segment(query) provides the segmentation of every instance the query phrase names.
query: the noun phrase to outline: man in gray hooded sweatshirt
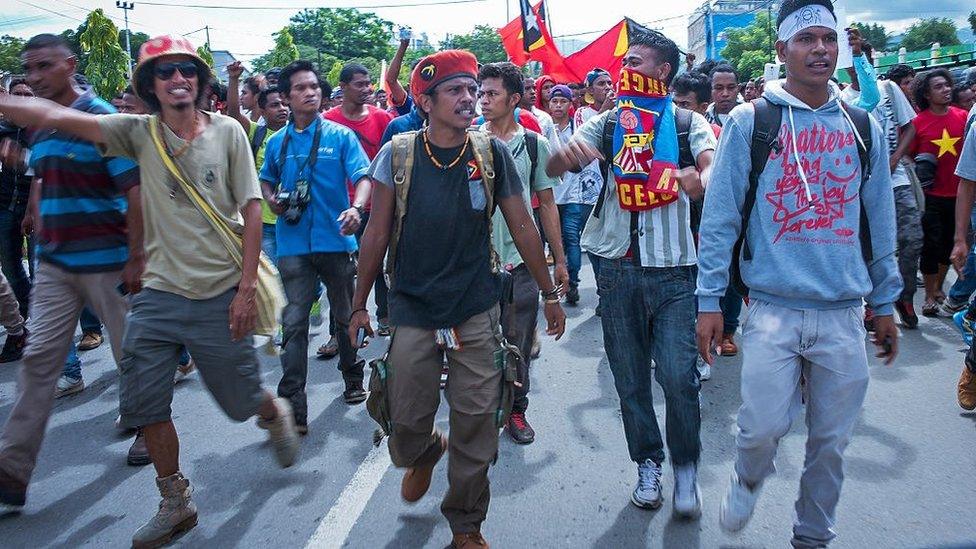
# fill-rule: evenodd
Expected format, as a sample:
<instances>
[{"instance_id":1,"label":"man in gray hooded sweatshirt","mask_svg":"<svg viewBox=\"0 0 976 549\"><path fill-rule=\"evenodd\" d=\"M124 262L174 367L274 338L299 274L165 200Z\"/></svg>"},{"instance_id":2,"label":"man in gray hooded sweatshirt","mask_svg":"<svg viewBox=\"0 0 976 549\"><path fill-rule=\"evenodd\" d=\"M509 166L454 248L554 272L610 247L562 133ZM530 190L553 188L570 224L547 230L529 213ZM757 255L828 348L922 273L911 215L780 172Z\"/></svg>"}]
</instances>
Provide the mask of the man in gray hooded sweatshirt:
<instances>
[{"instance_id":1,"label":"man in gray hooded sweatshirt","mask_svg":"<svg viewBox=\"0 0 976 549\"><path fill-rule=\"evenodd\" d=\"M825 547L834 536L832 529L843 477L843 456L865 396L869 375L862 320L862 299L875 310L876 343L889 364L897 352L897 331L891 314L903 286L896 263L895 214L885 138L876 122L841 102L828 81L835 69L838 50L836 18L829 0L785 0L778 15L777 53L788 69L786 79L767 83L761 104L744 104L734 108L724 126L704 207L700 233L698 289L698 347L707 362L721 341L723 324L719 303L729 283L729 265L736 260L750 297L749 313L743 326L742 404L738 416L737 453L730 488L721 506L720 525L731 532L743 528L751 517L762 483L774 470L773 462L779 439L786 434L801 405L801 388L806 395L808 439L792 538L794 548ZM753 165L747 150L752 150L757 108L766 107L780 115L780 123L770 127L770 152L757 180L754 206L747 212L746 197ZM742 232L747 236L741 249L750 251L733 257L732 250ZM858 147L864 147L867 165L862 166ZM858 133L856 119L871 129Z\"/></svg>"}]
</instances>

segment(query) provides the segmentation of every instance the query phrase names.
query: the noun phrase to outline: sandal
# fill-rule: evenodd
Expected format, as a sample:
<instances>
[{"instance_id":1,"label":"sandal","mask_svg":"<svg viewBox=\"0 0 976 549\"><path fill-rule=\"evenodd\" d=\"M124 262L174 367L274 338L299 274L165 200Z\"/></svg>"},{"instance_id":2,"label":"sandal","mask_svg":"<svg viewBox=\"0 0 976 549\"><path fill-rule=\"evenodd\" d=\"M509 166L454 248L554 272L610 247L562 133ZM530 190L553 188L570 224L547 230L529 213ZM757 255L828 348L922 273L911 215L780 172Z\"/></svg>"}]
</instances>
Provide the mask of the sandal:
<instances>
[{"instance_id":1,"label":"sandal","mask_svg":"<svg viewBox=\"0 0 976 549\"><path fill-rule=\"evenodd\" d=\"M932 301L926 300L923 305L922 310L922 315L928 317L933 317L937 316L939 306L936 301Z\"/></svg>"}]
</instances>

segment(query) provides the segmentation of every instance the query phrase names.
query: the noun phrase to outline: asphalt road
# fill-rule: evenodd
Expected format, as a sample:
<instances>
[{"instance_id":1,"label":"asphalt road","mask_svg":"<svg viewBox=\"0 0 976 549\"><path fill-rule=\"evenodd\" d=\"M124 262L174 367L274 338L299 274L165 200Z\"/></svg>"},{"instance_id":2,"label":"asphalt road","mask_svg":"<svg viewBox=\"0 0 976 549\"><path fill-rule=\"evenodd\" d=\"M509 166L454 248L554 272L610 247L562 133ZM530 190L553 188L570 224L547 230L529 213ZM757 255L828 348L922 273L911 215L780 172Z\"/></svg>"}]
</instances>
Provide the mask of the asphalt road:
<instances>
[{"instance_id":1,"label":"asphalt road","mask_svg":"<svg viewBox=\"0 0 976 549\"><path fill-rule=\"evenodd\" d=\"M503 432L499 461L491 472L492 502L483 532L495 548L538 547L787 547L791 533L792 509L803 460L805 428L801 419L782 441L777 460L778 473L767 482L752 523L739 535L728 536L717 527L718 503L725 490L733 457L734 420L738 404L739 358L721 358L701 393L703 454L699 472L705 507L700 522L673 520L670 507L671 472L665 468L665 506L655 513L635 508L629 501L637 470L628 459L616 394L603 350L600 320L592 314L596 298L591 272L585 267L581 306L567 309L568 329L562 342L544 341L542 357L533 363L529 418L537 433L536 443L518 447ZM182 471L192 481L200 524L173 544L188 547L446 547L451 533L438 508L446 483L446 459L438 465L430 493L414 506L399 500L400 472L391 467L384 446L372 446L373 425L362 406L348 407L341 399L342 383L334 361L310 361L310 434L303 440L300 461L287 471L277 468L263 432L251 422L237 424L224 417L195 375L177 387L173 408L182 448ZM874 363L867 399L847 456L847 478L839 508L836 548L976 546L971 514L976 492L976 414L963 412L955 402L955 385L963 360L961 340L948 320L923 318L919 330L904 332L899 360L890 368ZM0 517L0 547L127 547L132 533L154 513L158 500L152 467L126 467L125 456L130 440L116 433L117 375L106 345L83 355L86 391L57 401L23 514ZM14 399L17 363L0 366L0 420L5 420ZM264 381L273 390L281 374L277 357L262 355ZM383 351L386 341L375 340L366 353L369 359ZM656 391L656 409L663 424L663 397ZM321 327L310 352L327 337ZM445 403L439 415L440 427L447 428Z\"/></svg>"}]
</instances>

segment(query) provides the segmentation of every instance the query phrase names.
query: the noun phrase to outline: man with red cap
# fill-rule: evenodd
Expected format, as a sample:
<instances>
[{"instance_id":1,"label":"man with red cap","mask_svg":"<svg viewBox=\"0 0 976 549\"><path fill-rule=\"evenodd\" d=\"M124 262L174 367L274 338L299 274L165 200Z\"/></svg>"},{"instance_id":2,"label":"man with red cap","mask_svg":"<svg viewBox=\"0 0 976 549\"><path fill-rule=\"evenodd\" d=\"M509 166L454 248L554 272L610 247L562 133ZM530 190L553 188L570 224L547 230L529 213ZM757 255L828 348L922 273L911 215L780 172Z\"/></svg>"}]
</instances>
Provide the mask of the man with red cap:
<instances>
[{"instance_id":1,"label":"man with red cap","mask_svg":"<svg viewBox=\"0 0 976 549\"><path fill-rule=\"evenodd\" d=\"M445 451L451 452L448 468L449 488L441 506L454 534L452 547L469 549L489 547L480 532L490 499L487 469L497 455L499 428L504 425L513 397L519 355L501 337L499 304L502 282L491 238L491 219L494 205L500 208L519 252L543 295L549 335L562 336L566 318L559 305L560 288L552 282L542 251L540 237L522 196L522 185L507 146L483 132L468 128L475 112L478 62L470 52L449 49L421 59L411 75L412 95L430 122L423 131L396 135L373 160L369 174L374 181L372 216L361 243L357 285L349 331L351 339L362 329L372 335L366 300L388 250L390 323L393 333L387 357L374 363L368 409L389 435L390 457L396 466L406 468L401 487L402 498L410 503L419 500L429 488L433 468ZM439 378L445 353L451 372L446 394L450 409L451 438L433 428L439 401Z\"/></svg>"},{"instance_id":2,"label":"man with red cap","mask_svg":"<svg viewBox=\"0 0 976 549\"><path fill-rule=\"evenodd\" d=\"M239 422L259 414L280 465L288 468L297 458L298 440L289 403L263 389L252 334L266 299L258 299L258 270L261 239L261 195L247 139L235 119L194 108L209 91L210 69L184 37L160 36L143 44L133 76L133 87L153 115L111 114L96 116L44 100L0 96L0 113L21 124L71 134L97 145L100 153L138 160L143 223L129 224L128 245L138 262L122 273L124 288L133 295L122 345L120 388L120 420L122 427L142 427L162 498L157 514L134 534L132 547L157 547L197 524L197 512L188 481L179 470L179 440L170 416L177 359L184 345L193 357L207 387L224 412ZM236 244L228 231L243 235L243 244Z\"/></svg>"}]
</instances>

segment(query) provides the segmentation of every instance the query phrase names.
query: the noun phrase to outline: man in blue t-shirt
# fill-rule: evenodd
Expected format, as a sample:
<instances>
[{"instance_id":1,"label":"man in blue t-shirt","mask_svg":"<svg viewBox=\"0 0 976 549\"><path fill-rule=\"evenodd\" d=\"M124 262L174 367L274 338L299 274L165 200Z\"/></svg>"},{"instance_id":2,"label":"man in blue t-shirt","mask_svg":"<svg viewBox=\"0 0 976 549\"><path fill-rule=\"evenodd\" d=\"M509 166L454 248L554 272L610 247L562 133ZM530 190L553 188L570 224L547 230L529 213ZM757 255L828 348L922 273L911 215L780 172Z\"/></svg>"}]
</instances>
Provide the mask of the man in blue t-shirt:
<instances>
[{"instance_id":1,"label":"man in blue t-shirt","mask_svg":"<svg viewBox=\"0 0 976 549\"><path fill-rule=\"evenodd\" d=\"M322 97L318 75L308 61L296 61L281 71L278 86L281 95L288 98L294 120L268 140L260 176L264 197L272 211L278 215L277 234L278 267L288 302L283 314L282 366L284 371L277 395L291 400L299 433L307 434L307 413L306 390L310 308L316 297L319 281L325 284L330 307L339 329L339 367L345 382L344 400L350 404L360 403L367 397L362 384L364 362L358 359L357 352L347 334L356 268L354 256L358 249L354 235L361 225L363 210L371 191L371 181L366 177L369 162L355 134L349 129L318 117ZM357 191L351 205L346 181L352 181Z\"/></svg>"}]
</instances>

